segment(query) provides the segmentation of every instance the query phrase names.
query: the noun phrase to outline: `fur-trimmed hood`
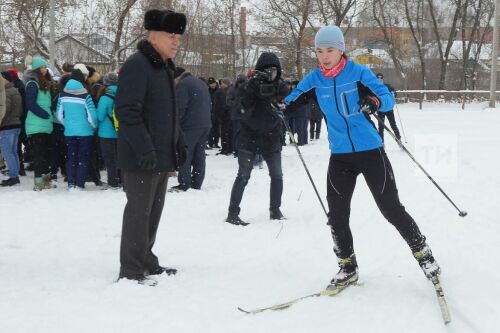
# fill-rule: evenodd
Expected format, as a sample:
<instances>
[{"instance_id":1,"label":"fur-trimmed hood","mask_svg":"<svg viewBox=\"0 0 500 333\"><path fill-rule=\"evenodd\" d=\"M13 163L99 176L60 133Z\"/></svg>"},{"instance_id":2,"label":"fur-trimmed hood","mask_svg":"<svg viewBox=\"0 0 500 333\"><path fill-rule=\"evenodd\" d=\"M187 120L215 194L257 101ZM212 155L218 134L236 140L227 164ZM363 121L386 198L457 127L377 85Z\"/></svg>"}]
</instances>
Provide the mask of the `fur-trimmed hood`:
<instances>
[{"instance_id":1,"label":"fur-trimmed hood","mask_svg":"<svg viewBox=\"0 0 500 333\"><path fill-rule=\"evenodd\" d=\"M143 39L138 43L137 48L150 62L155 69L160 69L166 66L169 69L173 71L175 70L175 66L173 62L169 59L165 62L147 39Z\"/></svg>"}]
</instances>

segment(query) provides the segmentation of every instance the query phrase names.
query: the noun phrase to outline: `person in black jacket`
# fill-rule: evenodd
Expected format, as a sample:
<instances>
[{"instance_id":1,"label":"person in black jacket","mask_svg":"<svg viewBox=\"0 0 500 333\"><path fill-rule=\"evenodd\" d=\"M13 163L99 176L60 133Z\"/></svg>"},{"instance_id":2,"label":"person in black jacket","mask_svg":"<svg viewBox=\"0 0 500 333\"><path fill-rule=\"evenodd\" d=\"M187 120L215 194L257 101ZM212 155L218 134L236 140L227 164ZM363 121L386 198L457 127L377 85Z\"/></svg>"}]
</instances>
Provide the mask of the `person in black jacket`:
<instances>
[{"instance_id":1,"label":"person in black jacket","mask_svg":"<svg viewBox=\"0 0 500 333\"><path fill-rule=\"evenodd\" d=\"M216 90L214 101L214 106L215 112L218 118L219 123L221 127L221 149L219 154L226 155L232 155L232 142L231 109L227 102L227 95L228 91L231 86L231 82L228 78L221 79L221 84L220 89Z\"/></svg>"},{"instance_id":2,"label":"person in black jacket","mask_svg":"<svg viewBox=\"0 0 500 333\"><path fill-rule=\"evenodd\" d=\"M240 121L243 117L241 101L243 88L246 78L244 74L239 74L234 85L229 88L227 93L226 100L227 105L230 107L231 111L232 150L235 157L237 156L238 144L238 137L240 130Z\"/></svg>"},{"instance_id":3,"label":"person in black jacket","mask_svg":"<svg viewBox=\"0 0 500 333\"><path fill-rule=\"evenodd\" d=\"M302 146L308 143L307 128L308 123L308 119L310 116L310 103L304 103L297 107L294 112L292 112L286 117L289 122L291 131L293 136L297 135L296 141L298 146ZM291 83L291 89L295 89L299 81L296 80Z\"/></svg>"},{"instance_id":4,"label":"person in black jacket","mask_svg":"<svg viewBox=\"0 0 500 333\"><path fill-rule=\"evenodd\" d=\"M212 125L210 107L210 95L207 85L200 79L187 72L183 68L178 67L175 74L177 107L179 113L180 125L188 149L186 163L180 169L178 173L178 179L179 185L172 187L170 191L186 191L190 188L197 189L201 189L205 174L206 162L205 147L210 131Z\"/></svg>"},{"instance_id":5,"label":"person in black jacket","mask_svg":"<svg viewBox=\"0 0 500 333\"><path fill-rule=\"evenodd\" d=\"M309 130L310 134L310 140L316 139L317 140L319 139L321 130L321 124L323 116L323 114L315 98L310 99L310 126Z\"/></svg>"},{"instance_id":6,"label":"person in black jacket","mask_svg":"<svg viewBox=\"0 0 500 333\"><path fill-rule=\"evenodd\" d=\"M218 118L215 111L215 95L219 88L217 82L214 77L209 77L207 81L208 86L211 100L210 107L211 105L211 117L212 127L209 135L208 142L208 149L215 148L222 148L218 144L220 137L220 126Z\"/></svg>"},{"instance_id":7,"label":"person in black jacket","mask_svg":"<svg viewBox=\"0 0 500 333\"><path fill-rule=\"evenodd\" d=\"M384 127L385 117L387 116L388 119L391 127L397 139L400 140L401 138L399 130L397 126L393 110L389 110L391 111L383 112L377 112L378 117L380 118L381 122L379 122L378 127L379 134L382 139L383 142L384 140ZM396 91L391 85L384 82L384 75L381 73L379 73L375 76L385 85L394 96L395 97L397 97L397 93Z\"/></svg>"},{"instance_id":8,"label":"person in black jacket","mask_svg":"<svg viewBox=\"0 0 500 333\"><path fill-rule=\"evenodd\" d=\"M287 95L289 90L281 79L281 67L278 57L273 53L264 52L259 57L252 77L247 83L243 91L242 104L245 118L240 121L241 127L238 139L238 160L239 170L232 189L228 215L226 222L237 225L249 225L239 218L240 206L244 190L250 177L256 154L262 154L268 166L271 179L270 202L270 219L285 219L280 210L283 187L283 178L281 164L281 155L282 143L281 139L283 115L276 105Z\"/></svg>"},{"instance_id":9,"label":"person in black jacket","mask_svg":"<svg viewBox=\"0 0 500 333\"><path fill-rule=\"evenodd\" d=\"M120 252L120 267L119 279L125 278L147 284L155 284L147 276L165 273L174 275L177 270L160 266L158 259L152 251L164 203L167 186L167 174L177 169L185 160L186 149L182 142L176 105L175 89L173 81L173 72L175 67L171 59L175 57L180 43L180 35L184 33L186 24L186 15L166 10L150 10L145 13L144 27L148 32L148 38L139 42L138 51L127 59L120 71L118 90L115 101L115 111L119 122L118 141L118 167L121 169L127 198L127 203L124 210Z\"/></svg>"}]
</instances>

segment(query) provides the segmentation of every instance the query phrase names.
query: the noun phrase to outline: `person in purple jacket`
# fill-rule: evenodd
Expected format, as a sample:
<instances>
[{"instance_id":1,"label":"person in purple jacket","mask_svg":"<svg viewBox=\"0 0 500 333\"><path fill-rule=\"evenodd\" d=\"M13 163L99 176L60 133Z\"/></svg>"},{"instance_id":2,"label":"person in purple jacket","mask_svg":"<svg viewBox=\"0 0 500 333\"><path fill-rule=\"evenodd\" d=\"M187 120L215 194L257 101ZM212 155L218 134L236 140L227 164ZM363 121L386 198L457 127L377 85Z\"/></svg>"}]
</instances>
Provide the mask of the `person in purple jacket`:
<instances>
[{"instance_id":1,"label":"person in purple jacket","mask_svg":"<svg viewBox=\"0 0 500 333\"><path fill-rule=\"evenodd\" d=\"M394 97L383 83L379 81L371 70L348 59L345 53L345 46L343 33L338 26L327 26L320 29L315 36L315 45L319 66L307 75L285 99L289 112L315 97L326 120L331 153L327 179L327 199L329 208L328 221L334 241L334 251L338 259L340 269L330 282L328 289L342 288L358 281L358 269L349 222L351 201L358 174L363 175L379 209L384 216L398 231L407 243L428 279L434 281L440 275L440 269L433 256L424 236L415 222L400 202L393 171L376 128L369 118L370 113L393 110Z\"/></svg>"}]
</instances>

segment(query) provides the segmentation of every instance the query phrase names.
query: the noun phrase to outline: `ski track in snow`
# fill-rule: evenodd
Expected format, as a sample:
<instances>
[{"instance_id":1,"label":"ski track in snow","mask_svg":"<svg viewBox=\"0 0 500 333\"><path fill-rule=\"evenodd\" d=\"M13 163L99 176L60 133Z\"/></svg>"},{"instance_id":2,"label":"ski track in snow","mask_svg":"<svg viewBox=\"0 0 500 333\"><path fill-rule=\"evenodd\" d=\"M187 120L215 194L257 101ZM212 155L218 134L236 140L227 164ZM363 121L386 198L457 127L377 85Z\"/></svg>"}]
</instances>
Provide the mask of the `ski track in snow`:
<instances>
[{"instance_id":1,"label":"ski track in snow","mask_svg":"<svg viewBox=\"0 0 500 333\"><path fill-rule=\"evenodd\" d=\"M168 193L154 250L161 264L178 268L180 272L174 277L160 276L156 287L141 286L128 281L115 282L119 268L119 245L125 194L121 191L102 191L88 183L86 192L68 193L60 180L57 189L37 193L32 191L32 173L21 179L21 186L0 189L0 332L124 332L151 331L174 332L498 332L500 228L498 210L500 179L498 171L500 108L490 110L480 103L469 105L462 111L459 104L427 104L421 112L416 104L400 104L399 108L408 142L407 147L413 152L415 138L425 134L444 134L456 139L458 152L457 177L444 178L431 174L457 205L470 214L463 219L386 133L387 151L394 170L402 202L419 225L443 270L442 281L453 321L444 327L432 284L426 280L403 240L379 212L361 175L352 202L351 221L362 286L350 287L337 296L307 299L286 310L247 316L237 310L238 306L248 309L281 303L323 289L337 270L332 241L326 219L293 146L287 145L283 151L284 189L282 211L288 219L281 224L269 221L269 180L267 169L254 169L243 198L241 217L251 226L239 227L224 223L232 184L237 172L237 160L232 157L214 156L215 150L208 151L206 179L202 191L191 190L185 193ZM324 123L321 140L300 148L326 205L326 174L329 154ZM176 180L171 178L168 186L177 185Z\"/></svg>"}]
</instances>

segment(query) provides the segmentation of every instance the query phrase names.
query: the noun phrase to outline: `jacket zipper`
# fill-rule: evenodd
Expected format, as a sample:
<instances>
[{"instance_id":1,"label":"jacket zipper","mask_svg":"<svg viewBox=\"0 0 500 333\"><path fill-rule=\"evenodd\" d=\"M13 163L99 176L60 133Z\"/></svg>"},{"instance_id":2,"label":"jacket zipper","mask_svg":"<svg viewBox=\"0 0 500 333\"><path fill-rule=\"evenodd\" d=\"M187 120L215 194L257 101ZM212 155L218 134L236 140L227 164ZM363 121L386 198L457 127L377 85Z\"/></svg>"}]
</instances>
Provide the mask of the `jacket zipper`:
<instances>
[{"instance_id":1,"label":"jacket zipper","mask_svg":"<svg viewBox=\"0 0 500 333\"><path fill-rule=\"evenodd\" d=\"M351 137L350 132L349 126L347 121L340 111L337 98L336 89L336 79L334 79L334 92L335 100L337 111L341 117L344 121L347 129L347 134L352 148L352 152L355 152L355 148ZM347 106L347 102L346 100L346 104Z\"/></svg>"}]
</instances>

